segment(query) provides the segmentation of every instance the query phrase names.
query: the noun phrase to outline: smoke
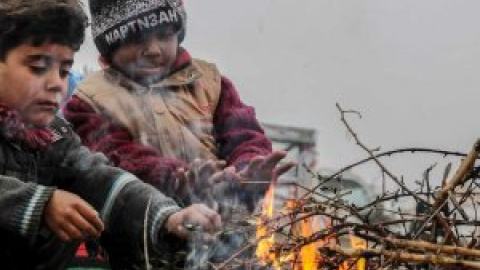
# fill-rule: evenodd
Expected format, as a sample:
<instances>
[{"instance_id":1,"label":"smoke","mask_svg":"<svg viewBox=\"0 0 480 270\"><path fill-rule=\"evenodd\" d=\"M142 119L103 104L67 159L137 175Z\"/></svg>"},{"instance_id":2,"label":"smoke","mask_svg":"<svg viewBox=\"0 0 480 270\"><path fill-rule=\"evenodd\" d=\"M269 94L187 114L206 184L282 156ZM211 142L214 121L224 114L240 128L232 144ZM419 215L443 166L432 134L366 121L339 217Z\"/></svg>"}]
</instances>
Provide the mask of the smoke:
<instances>
[{"instance_id":1,"label":"smoke","mask_svg":"<svg viewBox=\"0 0 480 270\"><path fill-rule=\"evenodd\" d=\"M213 265L222 263L235 255L236 259L244 259L253 257L253 250L247 250L239 254L235 254L248 245L254 232L254 228L247 221L252 215L259 196L254 195L258 193L232 178L228 178L228 173L220 182L215 184L209 188L204 188L200 192L190 191L190 200L195 203L203 203L215 210L221 215L224 228L219 232L214 235L209 234L200 230L194 230L188 245L188 254L186 258L185 269L192 270L206 270L213 269ZM242 269L243 266L228 265L236 269ZM203 182L206 179L196 179Z\"/></svg>"},{"instance_id":2,"label":"smoke","mask_svg":"<svg viewBox=\"0 0 480 270\"><path fill-rule=\"evenodd\" d=\"M212 237L205 233L201 232L194 232L192 239L189 244L190 252L187 256L186 261L185 269L192 270L206 270L213 269L213 265L222 263L226 261L248 243L249 237L250 234L246 231L239 231L224 232ZM235 257L238 259L252 255L252 252L246 252ZM231 265L232 268L239 268L237 267Z\"/></svg>"},{"instance_id":3,"label":"smoke","mask_svg":"<svg viewBox=\"0 0 480 270\"><path fill-rule=\"evenodd\" d=\"M195 228L188 243L181 243L177 239L165 242L165 251L157 257L152 258L152 265L158 264L164 266L175 267L179 264L177 257L180 253L183 257L182 268L195 270L212 269L212 264L218 264L228 259L243 247L247 245L254 234L254 228L247 221L252 215L263 190L254 184L244 185L235 177L236 172L223 174L222 178L212 182L210 178L216 173L224 171L224 165L215 165L216 170L201 171L202 165L198 166L189 166L189 172L195 186L188 189L185 200L186 205L194 203L202 203L217 211L221 216L224 229L214 235L204 232L199 228ZM183 114L181 110L184 101L178 98L167 91L158 91L154 90L155 94L161 94L167 108L154 108L149 97L140 94L154 94L152 92L145 93L145 88L137 84L125 84L130 81L120 79L116 81L121 87L128 87L141 96L142 106L139 110L150 119L155 110L177 108L180 115L173 115L180 118ZM180 124L184 124L185 132L189 132L201 142L211 133L213 137L213 125L211 120L204 118L203 111L191 119L178 119ZM140 129L139 136L142 144L154 147L155 141L159 138L165 138L165 134L150 132ZM88 161L79 156L68 158L77 161L73 164L85 170L96 164L94 160ZM171 147L175 155L181 148L183 155L196 156L201 156L194 148L182 149L183 146ZM253 258L253 250L247 250L236 258ZM109 132L102 127L98 127L96 136L101 134ZM102 143L101 148L110 150L111 146L106 143ZM137 116L130 110L125 110L130 112L129 117L133 118ZM205 159L201 162L219 162ZM130 65L127 70L132 69Z\"/></svg>"}]
</instances>

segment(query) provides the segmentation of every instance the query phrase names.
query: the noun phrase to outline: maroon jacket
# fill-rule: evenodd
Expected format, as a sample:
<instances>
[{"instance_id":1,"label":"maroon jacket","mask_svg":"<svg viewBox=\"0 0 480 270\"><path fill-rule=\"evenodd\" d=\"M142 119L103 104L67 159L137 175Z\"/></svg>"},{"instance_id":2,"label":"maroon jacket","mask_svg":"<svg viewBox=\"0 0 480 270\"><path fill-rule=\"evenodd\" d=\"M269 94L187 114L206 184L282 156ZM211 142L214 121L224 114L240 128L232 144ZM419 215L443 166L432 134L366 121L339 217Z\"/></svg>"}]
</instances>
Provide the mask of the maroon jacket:
<instances>
[{"instance_id":1,"label":"maroon jacket","mask_svg":"<svg viewBox=\"0 0 480 270\"><path fill-rule=\"evenodd\" d=\"M74 96L64 108L64 117L73 124L75 130L82 139L83 143L93 151L100 151L113 161L115 165L131 172L144 181L155 186L170 196L176 194L170 194L173 175L179 168L188 166L182 160L163 157L156 149L142 145L134 141L127 129L115 124L94 111L89 104ZM213 118L214 123L215 137L219 147L219 159L226 160L227 164L240 168L255 156L268 154L272 152L271 142L267 139L257 119L253 108L243 103L233 85L227 78L222 77L220 99ZM174 71L177 71L191 62L191 58L186 50L181 49L176 61Z\"/></svg>"}]
</instances>

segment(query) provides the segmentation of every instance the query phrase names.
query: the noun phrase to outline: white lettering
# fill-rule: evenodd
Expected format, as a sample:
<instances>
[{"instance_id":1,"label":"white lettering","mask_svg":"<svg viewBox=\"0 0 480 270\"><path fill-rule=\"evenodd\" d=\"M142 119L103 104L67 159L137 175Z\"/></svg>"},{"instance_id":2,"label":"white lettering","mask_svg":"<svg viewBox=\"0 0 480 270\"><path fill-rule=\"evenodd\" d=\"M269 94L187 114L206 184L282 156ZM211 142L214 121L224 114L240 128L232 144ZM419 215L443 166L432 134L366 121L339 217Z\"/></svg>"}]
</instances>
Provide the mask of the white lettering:
<instances>
[{"instance_id":1,"label":"white lettering","mask_svg":"<svg viewBox=\"0 0 480 270\"><path fill-rule=\"evenodd\" d=\"M160 24L162 24L166 22L168 22L166 23L170 22L170 20L167 14L168 13L166 13L162 11L160 13L159 11Z\"/></svg>"},{"instance_id":2,"label":"white lettering","mask_svg":"<svg viewBox=\"0 0 480 270\"><path fill-rule=\"evenodd\" d=\"M169 9L168 14L169 12L170 22L179 22L178 16L178 12L177 12L174 10L170 10Z\"/></svg>"},{"instance_id":3,"label":"white lettering","mask_svg":"<svg viewBox=\"0 0 480 270\"><path fill-rule=\"evenodd\" d=\"M134 33L138 31L142 31L144 29L148 29L164 23L179 22L179 13L174 10L170 10L166 11L161 11L157 14L153 14L147 15L134 21L131 21L120 26L112 30L104 35L106 42L110 45L114 43L127 37L130 31Z\"/></svg>"},{"instance_id":4,"label":"white lettering","mask_svg":"<svg viewBox=\"0 0 480 270\"><path fill-rule=\"evenodd\" d=\"M115 29L114 31L113 29L113 42L117 42L117 41L122 39L120 34L118 30L119 29Z\"/></svg>"},{"instance_id":5,"label":"white lettering","mask_svg":"<svg viewBox=\"0 0 480 270\"><path fill-rule=\"evenodd\" d=\"M159 22L157 16L155 14L151 14L150 16L149 14L150 24L153 28L154 27L158 24L159 24Z\"/></svg>"},{"instance_id":6,"label":"white lettering","mask_svg":"<svg viewBox=\"0 0 480 270\"><path fill-rule=\"evenodd\" d=\"M120 32L123 40L127 35L128 33L128 27L127 25L123 25L121 26L120 27Z\"/></svg>"},{"instance_id":7,"label":"white lettering","mask_svg":"<svg viewBox=\"0 0 480 270\"><path fill-rule=\"evenodd\" d=\"M132 21L128 23L128 25L133 33L137 32L136 31L135 23L137 22L134 21Z\"/></svg>"},{"instance_id":8,"label":"white lettering","mask_svg":"<svg viewBox=\"0 0 480 270\"><path fill-rule=\"evenodd\" d=\"M108 44L110 45L115 42L113 40L112 32L109 32L111 33L107 33L105 36L105 39Z\"/></svg>"},{"instance_id":9,"label":"white lettering","mask_svg":"<svg viewBox=\"0 0 480 270\"><path fill-rule=\"evenodd\" d=\"M138 19L137 22L139 29L140 32L143 29L148 28L146 29L150 28L150 24L147 17L144 17L142 21L142 19Z\"/></svg>"}]
</instances>

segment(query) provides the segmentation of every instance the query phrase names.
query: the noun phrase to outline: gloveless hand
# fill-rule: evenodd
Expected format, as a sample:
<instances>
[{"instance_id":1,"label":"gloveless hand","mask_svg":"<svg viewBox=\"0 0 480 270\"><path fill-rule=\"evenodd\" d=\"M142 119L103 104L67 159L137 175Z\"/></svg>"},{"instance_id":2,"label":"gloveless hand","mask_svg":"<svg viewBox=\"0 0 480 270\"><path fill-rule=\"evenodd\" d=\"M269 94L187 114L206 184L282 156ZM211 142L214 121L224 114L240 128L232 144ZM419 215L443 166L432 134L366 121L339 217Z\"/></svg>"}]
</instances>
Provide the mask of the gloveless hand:
<instances>
[{"instance_id":1,"label":"gloveless hand","mask_svg":"<svg viewBox=\"0 0 480 270\"><path fill-rule=\"evenodd\" d=\"M44 216L47 225L62 241L79 240L91 237L98 238L104 229L104 225L97 212L92 206L75 194L58 189L54 191L52 196L45 209Z\"/></svg>"},{"instance_id":2,"label":"gloveless hand","mask_svg":"<svg viewBox=\"0 0 480 270\"><path fill-rule=\"evenodd\" d=\"M188 170L182 168L177 172L176 183L176 187L177 193L182 197L190 197L194 196L198 197L202 197L203 193L209 189L214 184L222 179L221 176L226 163L225 161L213 160L209 160L195 159L189 166Z\"/></svg>"},{"instance_id":3,"label":"gloveless hand","mask_svg":"<svg viewBox=\"0 0 480 270\"><path fill-rule=\"evenodd\" d=\"M266 156L258 156L253 158L249 163L243 170L238 174L246 181L270 182L286 172L296 165L292 162L288 162L285 164L280 165L280 161L285 158L287 152L281 151L276 151Z\"/></svg>"},{"instance_id":4,"label":"gloveless hand","mask_svg":"<svg viewBox=\"0 0 480 270\"><path fill-rule=\"evenodd\" d=\"M170 215L165 223L165 227L169 233L171 233L181 238L187 238L192 234L192 230L196 230L201 231L207 233L213 233L221 229L222 223L220 215L215 211L209 208L203 204L194 204L190 206Z\"/></svg>"}]
</instances>

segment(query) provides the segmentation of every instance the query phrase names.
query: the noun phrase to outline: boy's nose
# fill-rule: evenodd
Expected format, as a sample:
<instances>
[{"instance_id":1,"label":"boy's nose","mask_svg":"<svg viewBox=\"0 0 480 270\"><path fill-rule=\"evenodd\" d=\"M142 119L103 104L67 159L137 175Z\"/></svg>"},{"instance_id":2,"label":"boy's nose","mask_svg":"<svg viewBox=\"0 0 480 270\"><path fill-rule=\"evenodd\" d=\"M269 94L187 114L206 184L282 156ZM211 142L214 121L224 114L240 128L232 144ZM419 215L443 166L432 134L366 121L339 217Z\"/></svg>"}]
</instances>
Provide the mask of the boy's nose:
<instances>
[{"instance_id":1,"label":"boy's nose","mask_svg":"<svg viewBox=\"0 0 480 270\"><path fill-rule=\"evenodd\" d=\"M163 47L163 43L155 37L150 39L146 42L145 47L144 54L147 56L158 56L162 54Z\"/></svg>"},{"instance_id":2,"label":"boy's nose","mask_svg":"<svg viewBox=\"0 0 480 270\"><path fill-rule=\"evenodd\" d=\"M60 72L58 70L52 69L49 73L48 71L47 84L47 90L49 91L58 92L62 92L63 88L66 88L66 80L65 80L60 76Z\"/></svg>"}]
</instances>

